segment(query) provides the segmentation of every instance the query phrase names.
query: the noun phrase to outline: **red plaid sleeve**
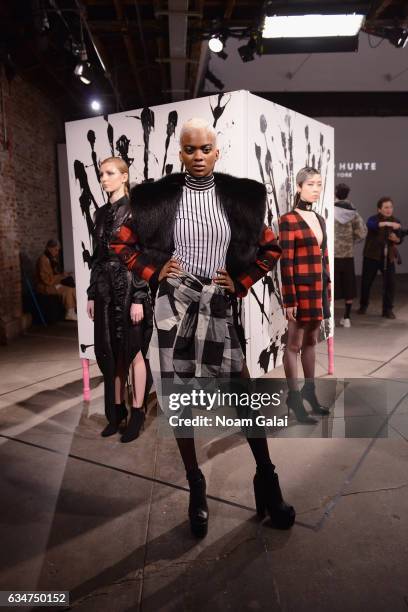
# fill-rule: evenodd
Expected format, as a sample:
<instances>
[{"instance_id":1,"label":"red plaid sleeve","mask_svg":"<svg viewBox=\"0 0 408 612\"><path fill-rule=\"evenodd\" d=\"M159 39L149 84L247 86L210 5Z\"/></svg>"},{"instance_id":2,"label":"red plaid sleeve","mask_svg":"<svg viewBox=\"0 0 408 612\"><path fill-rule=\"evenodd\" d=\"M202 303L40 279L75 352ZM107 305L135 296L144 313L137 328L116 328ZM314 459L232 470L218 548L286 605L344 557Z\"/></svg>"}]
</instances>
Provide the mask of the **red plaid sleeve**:
<instances>
[{"instance_id":1,"label":"red plaid sleeve","mask_svg":"<svg viewBox=\"0 0 408 612\"><path fill-rule=\"evenodd\" d=\"M148 261L142 251L139 250L138 245L138 240L136 234L130 225L123 224L111 242L109 246L122 260L127 265L128 269L133 271L141 278L147 282L151 280L152 276L157 272L157 268Z\"/></svg>"},{"instance_id":2,"label":"red plaid sleeve","mask_svg":"<svg viewBox=\"0 0 408 612\"><path fill-rule=\"evenodd\" d=\"M261 237L259 241L259 246L256 261L243 273L236 279L236 295L241 298L246 296L250 287L263 277L271 270L275 267L281 255L281 249L278 243L275 235L272 229L268 226L264 225Z\"/></svg>"},{"instance_id":3,"label":"red plaid sleeve","mask_svg":"<svg viewBox=\"0 0 408 612\"><path fill-rule=\"evenodd\" d=\"M279 242L282 248L281 270L282 292L283 303L285 308L298 306L297 305L296 291L294 281L294 261L295 239L295 230L289 219L284 216L279 223Z\"/></svg>"}]
</instances>

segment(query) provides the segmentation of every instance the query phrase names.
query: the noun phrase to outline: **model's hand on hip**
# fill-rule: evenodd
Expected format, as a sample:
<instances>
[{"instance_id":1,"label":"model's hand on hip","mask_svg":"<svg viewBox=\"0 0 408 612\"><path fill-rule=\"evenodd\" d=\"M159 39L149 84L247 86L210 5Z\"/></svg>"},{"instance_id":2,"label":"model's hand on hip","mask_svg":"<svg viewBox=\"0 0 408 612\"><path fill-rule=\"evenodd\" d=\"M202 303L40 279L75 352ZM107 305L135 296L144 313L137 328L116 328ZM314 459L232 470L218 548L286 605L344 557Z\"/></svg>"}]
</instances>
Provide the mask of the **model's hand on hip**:
<instances>
[{"instance_id":1,"label":"model's hand on hip","mask_svg":"<svg viewBox=\"0 0 408 612\"><path fill-rule=\"evenodd\" d=\"M296 321L297 307L290 307L286 308L286 317L288 321Z\"/></svg>"},{"instance_id":2,"label":"model's hand on hip","mask_svg":"<svg viewBox=\"0 0 408 612\"><path fill-rule=\"evenodd\" d=\"M166 262L163 266L161 270L158 278L159 282L168 276L173 277L177 277L182 271L180 263L175 259L172 258Z\"/></svg>"},{"instance_id":3,"label":"model's hand on hip","mask_svg":"<svg viewBox=\"0 0 408 612\"><path fill-rule=\"evenodd\" d=\"M94 300L88 300L87 305L87 313L89 318L93 321L94 319Z\"/></svg>"},{"instance_id":4,"label":"model's hand on hip","mask_svg":"<svg viewBox=\"0 0 408 612\"><path fill-rule=\"evenodd\" d=\"M133 324L137 324L141 322L142 321L144 317L143 306L142 304L132 304L131 306L130 313L130 317Z\"/></svg>"},{"instance_id":5,"label":"model's hand on hip","mask_svg":"<svg viewBox=\"0 0 408 612\"><path fill-rule=\"evenodd\" d=\"M217 272L217 276L213 278L213 282L219 286L224 288L231 293L235 293L235 288L233 280L225 269L218 269Z\"/></svg>"}]
</instances>

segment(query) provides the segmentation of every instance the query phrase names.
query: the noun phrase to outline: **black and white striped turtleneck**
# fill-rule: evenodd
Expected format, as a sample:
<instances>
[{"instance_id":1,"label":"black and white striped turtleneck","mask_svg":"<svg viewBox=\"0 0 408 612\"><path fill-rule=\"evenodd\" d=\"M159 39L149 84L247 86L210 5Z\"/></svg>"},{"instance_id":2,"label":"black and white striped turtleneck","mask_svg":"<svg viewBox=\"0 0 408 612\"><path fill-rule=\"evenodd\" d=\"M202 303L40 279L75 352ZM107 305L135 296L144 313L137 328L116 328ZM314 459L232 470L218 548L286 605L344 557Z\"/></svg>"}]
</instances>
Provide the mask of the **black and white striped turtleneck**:
<instances>
[{"instance_id":1,"label":"black and white striped turtleneck","mask_svg":"<svg viewBox=\"0 0 408 612\"><path fill-rule=\"evenodd\" d=\"M195 177L186 173L182 196L178 209L175 222L174 235L175 249L172 256L179 260L183 269L192 274L208 278L215 276L217 270L221 268L225 269L226 257L231 235L228 219L216 193L213 175L205 177Z\"/></svg>"}]
</instances>

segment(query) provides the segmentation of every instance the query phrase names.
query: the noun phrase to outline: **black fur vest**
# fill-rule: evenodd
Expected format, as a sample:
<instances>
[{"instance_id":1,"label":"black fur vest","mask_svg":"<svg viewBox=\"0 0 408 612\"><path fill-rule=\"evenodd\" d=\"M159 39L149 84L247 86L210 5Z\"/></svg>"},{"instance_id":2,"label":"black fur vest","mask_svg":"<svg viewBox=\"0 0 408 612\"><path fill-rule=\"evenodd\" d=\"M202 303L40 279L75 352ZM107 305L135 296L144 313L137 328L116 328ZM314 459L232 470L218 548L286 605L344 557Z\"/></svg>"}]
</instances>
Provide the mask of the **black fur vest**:
<instances>
[{"instance_id":1,"label":"black fur vest","mask_svg":"<svg viewBox=\"0 0 408 612\"><path fill-rule=\"evenodd\" d=\"M243 272L255 261L266 213L266 189L261 183L245 178L237 178L223 173L214 173L215 189L229 221L231 232L231 239L227 255L226 266L229 273L233 278ZM147 259L157 266L161 266L170 258L174 248L173 235L176 215L184 184L184 173L174 173L153 182L136 185L131 191L130 197L133 222L140 246Z\"/></svg>"}]
</instances>

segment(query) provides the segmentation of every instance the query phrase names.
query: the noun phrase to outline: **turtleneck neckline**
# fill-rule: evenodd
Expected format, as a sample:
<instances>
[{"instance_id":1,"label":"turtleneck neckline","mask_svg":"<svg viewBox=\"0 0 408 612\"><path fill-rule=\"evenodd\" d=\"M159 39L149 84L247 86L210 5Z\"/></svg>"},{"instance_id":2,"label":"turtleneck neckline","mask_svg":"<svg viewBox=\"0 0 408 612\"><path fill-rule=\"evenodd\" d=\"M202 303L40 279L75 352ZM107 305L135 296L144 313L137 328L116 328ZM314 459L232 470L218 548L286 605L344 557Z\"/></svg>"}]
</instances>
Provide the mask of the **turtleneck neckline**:
<instances>
[{"instance_id":1,"label":"turtleneck neckline","mask_svg":"<svg viewBox=\"0 0 408 612\"><path fill-rule=\"evenodd\" d=\"M190 174L191 173L185 172L185 186L193 190L202 191L210 189L214 187L215 185L214 175L212 174L208 176L201 177L197 177Z\"/></svg>"},{"instance_id":2,"label":"turtleneck neckline","mask_svg":"<svg viewBox=\"0 0 408 612\"><path fill-rule=\"evenodd\" d=\"M298 208L301 210L308 211L312 211L313 209L313 203L302 201L304 200L300 199L297 205L297 209Z\"/></svg>"}]
</instances>

